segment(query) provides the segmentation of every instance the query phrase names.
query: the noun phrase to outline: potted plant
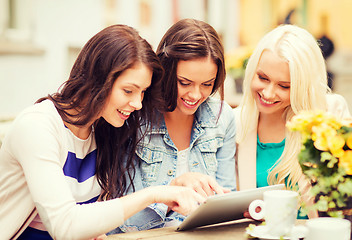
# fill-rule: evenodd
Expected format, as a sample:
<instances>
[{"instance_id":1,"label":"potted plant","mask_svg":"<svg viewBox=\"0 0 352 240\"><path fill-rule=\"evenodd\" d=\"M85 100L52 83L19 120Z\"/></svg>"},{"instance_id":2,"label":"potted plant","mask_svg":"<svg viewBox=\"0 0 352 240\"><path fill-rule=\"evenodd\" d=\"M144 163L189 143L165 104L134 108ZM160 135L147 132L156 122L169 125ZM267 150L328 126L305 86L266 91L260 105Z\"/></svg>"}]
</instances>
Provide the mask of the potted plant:
<instances>
[{"instance_id":1,"label":"potted plant","mask_svg":"<svg viewBox=\"0 0 352 240\"><path fill-rule=\"evenodd\" d=\"M231 78L235 81L236 93L242 93L242 86L245 70L248 60L252 53L252 48L246 46L242 46L231 51L226 54L226 66L227 72Z\"/></svg>"},{"instance_id":2,"label":"potted plant","mask_svg":"<svg viewBox=\"0 0 352 240\"><path fill-rule=\"evenodd\" d=\"M314 205L310 207L306 207L306 212L312 209L318 210L320 216L326 216L346 218L351 221L352 211L352 120L339 120L329 113L321 111L303 111L291 119L286 126L292 131L298 131L302 137L302 149L298 156L299 161L303 174L312 182L312 187L310 192L315 199Z\"/></svg>"}]
</instances>

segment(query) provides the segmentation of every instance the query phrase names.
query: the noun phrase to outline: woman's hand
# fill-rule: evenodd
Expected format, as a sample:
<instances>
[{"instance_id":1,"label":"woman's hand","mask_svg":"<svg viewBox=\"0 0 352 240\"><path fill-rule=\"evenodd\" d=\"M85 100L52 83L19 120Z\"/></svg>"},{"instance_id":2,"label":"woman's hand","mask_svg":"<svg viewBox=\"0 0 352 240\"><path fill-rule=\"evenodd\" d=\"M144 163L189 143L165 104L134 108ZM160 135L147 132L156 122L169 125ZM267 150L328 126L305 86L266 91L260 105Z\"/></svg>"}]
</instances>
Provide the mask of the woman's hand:
<instances>
[{"instance_id":1,"label":"woman's hand","mask_svg":"<svg viewBox=\"0 0 352 240\"><path fill-rule=\"evenodd\" d=\"M207 199L196 192L192 189L187 187L177 186L169 186L161 185L157 186L148 187L133 193L120 198L119 200L121 201L124 209L124 218L125 220L151 204L156 203L163 203L167 205L171 209L183 215L188 215L193 211L202 203Z\"/></svg>"},{"instance_id":2,"label":"woman's hand","mask_svg":"<svg viewBox=\"0 0 352 240\"><path fill-rule=\"evenodd\" d=\"M163 203L167 205L170 209L179 213L183 215L188 215L192 212L202 203L207 199L205 198L193 190L189 188L180 186L156 186L154 187L150 187L150 190L154 191L154 202L159 203Z\"/></svg>"},{"instance_id":3,"label":"woman's hand","mask_svg":"<svg viewBox=\"0 0 352 240\"><path fill-rule=\"evenodd\" d=\"M214 178L204 174L193 172L188 172L174 179L170 184L170 186L154 186L146 188L128 195L120 198L124 207L124 218L127 219L144 208L153 203L163 203L168 206L168 210L172 210L184 215L188 215L197 208L200 204L204 202L208 196L214 195L215 193L220 194L230 192L230 190L222 187L216 182Z\"/></svg>"},{"instance_id":4,"label":"woman's hand","mask_svg":"<svg viewBox=\"0 0 352 240\"><path fill-rule=\"evenodd\" d=\"M103 234L95 238L91 239L92 240L103 240L107 238L107 235Z\"/></svg>"},{"instance_id":5,"label":"woman's hand","mask_svg":"<svg viewBox=\"0 0 352 240\"><path fill-rule=\"evenodd\" d=\"M230 190L225 188L224 188L218 184L214 178L208 175L196 172L188 172L172 180L170 184L172 186L183 186L191 188L197 192L198 193L205 197L210 196L215 194L221 194L230 192Z\"/></svg>"},{"instance_id":6,"label":"woman's hand","mask_svg":"<svg viewBox=\"0 0 352 240\"><path fill-rule=\"evenodd\" d=\"M259 221L263 222L264 220L265 219L257 220L253 218L252 217L249 212L248 210L244 212L243 215L246 219L247 218L257 221ZM254 210L257 212L259 212L261 210L259 206Z\"/></svg>"}]
</instances>

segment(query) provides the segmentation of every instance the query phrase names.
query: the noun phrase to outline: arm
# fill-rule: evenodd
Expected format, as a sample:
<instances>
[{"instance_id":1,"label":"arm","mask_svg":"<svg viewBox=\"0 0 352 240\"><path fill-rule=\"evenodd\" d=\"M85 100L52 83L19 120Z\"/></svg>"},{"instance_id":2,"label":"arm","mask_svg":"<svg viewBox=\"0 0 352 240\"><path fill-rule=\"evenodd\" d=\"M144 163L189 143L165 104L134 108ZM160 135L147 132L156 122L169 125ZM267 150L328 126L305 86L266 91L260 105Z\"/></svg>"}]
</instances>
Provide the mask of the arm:
<instances>
[{"instance_id":1,"label":"arm","mask_svg":"<svg viewBox=\"0 0 352 240\"><path fill-rule=\"evenodd\" d=\"M194 209L197 205L198 199L200 202L204 200L193 191L185 188L149 188L142 191L125 197L104 202L98 202L89 204L77 205L69 187L66 182L67 180L63 173L60 158L62 151L61 140L58 131L59 126L54 121L46 119L43 122L43 117L36 116L31 115L30 117L25 117L16 125L15 132L11 140L13 148L21 149L21 151L15 151L15 157L22 165L27 185L36 207L41 218L48 231L54 238L63 239L92 238L106 232L123 223L123 220L154 202L165 202L170 207L175 210L185 214Z\"/></svg>"},{"instance_id":2,"label":"arm","mask_svg":"<svg viewBox=\"0 0 352 240\"><path fill-rule=\"evenodd\" d=\"M150 205L146 208L129 218L121 225L110 233L115 233L145 230L152 228L160 227L164 227L164 221L166 218L168 206L164 204L155 203ZM142 160L144 156L152 158L162 159L162 156L154 156L152 150L141 147L137 149L136 154L134 158L136 167L133 182L134 187L136 191L146 188L152 185L165 185L169 183L167 181L166 183L159 181L156 183L147 181L143 178L143 174L146 174L146 170L148 173L148 169L143 168L142 164L138 164L138 162L142 162L148 160L146 159ZM161 164L161 162L156 162L152 161L150 164L154 165ZM153 172L158 168L152 168L151 172L153 177ZM132 189L128 189L130 190L124 194L132 193ZM147 150L149 152L140 152ZM147 141L149 142L149 138Z\"/></svg>"},{"instance_id":3,"label":"arm","mask_svg":"<svg viewBox=\"0 0 352 240\"><path fill-rule=\"evenodd\" d=\"M129 195L120 198L124 207L124 211L125 213L124 218L126 219L153 203L162 203L166 204L169 208L183 215L187 215L194 210L195 210L199 203L205 202L205 198L196 193L192 190L188 188L176 186L152 186L154 187L149 187Z\"/></svg>"}]
</instances>

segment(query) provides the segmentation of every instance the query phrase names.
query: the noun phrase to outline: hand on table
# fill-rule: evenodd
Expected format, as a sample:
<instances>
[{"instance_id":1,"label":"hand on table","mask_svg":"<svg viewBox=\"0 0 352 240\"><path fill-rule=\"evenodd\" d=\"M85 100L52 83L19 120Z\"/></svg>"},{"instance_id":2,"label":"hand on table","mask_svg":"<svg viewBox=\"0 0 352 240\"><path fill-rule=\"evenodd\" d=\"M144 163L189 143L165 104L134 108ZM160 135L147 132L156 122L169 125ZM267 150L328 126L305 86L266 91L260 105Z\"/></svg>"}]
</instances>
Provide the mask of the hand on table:
<instances>
[{"instance_id":1,"label":"hand on table","mask_svg":"<svg viewBox=\"0 0 352 240\"><path fill-rule=\"evenodd\" d=\"M170 185L173 186L183 186L191 188L201 195L205 197L207 197L215 194L222 194L230 192L230 189L225 188L219 185L214 178L208 175L196 172L187 172L178 177L177 177L171 181Z\"/></svg>"}]
</instances>

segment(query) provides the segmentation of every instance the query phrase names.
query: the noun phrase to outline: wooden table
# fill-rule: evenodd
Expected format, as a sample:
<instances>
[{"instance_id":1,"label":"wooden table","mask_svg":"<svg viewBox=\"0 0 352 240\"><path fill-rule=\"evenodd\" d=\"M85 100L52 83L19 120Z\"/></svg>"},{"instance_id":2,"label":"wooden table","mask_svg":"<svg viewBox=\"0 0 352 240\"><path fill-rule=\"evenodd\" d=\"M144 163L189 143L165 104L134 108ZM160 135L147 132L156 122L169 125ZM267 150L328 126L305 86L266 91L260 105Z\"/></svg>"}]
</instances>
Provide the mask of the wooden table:
<instances>
[{"instance_id":1,"label":"wooden table","mask_svg":"<svg viewBox=\"0 0 352 240\"><path fill-rule=\"evenodd\" d=\"M250 224L261 224L249 219L242 219L219 224L198 228L192 230L184 231L179 232L175 231L176 227L168 227L156 229L142 231L136 232L125 233L113 235L108 236L107 240L132 239L166 239L170 240L177 239L188 240L186 239L203 240L210 239L223 240L227 239L238 240L246 240L248 239L245 232L245 228Z\"/></svg>"}]
</instances>

